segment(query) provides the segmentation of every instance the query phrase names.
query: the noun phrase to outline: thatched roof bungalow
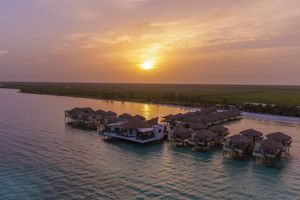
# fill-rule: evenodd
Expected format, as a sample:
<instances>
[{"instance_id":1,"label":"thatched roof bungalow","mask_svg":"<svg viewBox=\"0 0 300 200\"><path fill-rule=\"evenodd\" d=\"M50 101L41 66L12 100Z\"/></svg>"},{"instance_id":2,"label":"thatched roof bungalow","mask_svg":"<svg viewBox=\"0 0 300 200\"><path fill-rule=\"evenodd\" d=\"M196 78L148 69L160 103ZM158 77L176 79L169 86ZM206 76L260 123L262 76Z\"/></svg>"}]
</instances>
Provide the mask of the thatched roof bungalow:
<instances>
[{"instance_id":1,"label":"thatched roof bungalow","mask_svg":"<svg viewBox=\"0 0 300 200\"><path fill-rule=\"evenodd\" d=\"M191 132L188 128L184 127L181 125L179 126L177 126L174 131L172 135L172 137L176 145L178 145L183 146L187 144L188 140L191 136Z\"/></svg>"},{"instance_id":2,"label":"thatched roof bungalow","mask_svg":"<svg viewBox=\"0 0 300 200\"><path fill-rule=\"evenodd\" d=\"M208 127L206 125L200 122L197 122L193 123L189 123L186 125L190 126L188 127L194 131L206 129Z\"/></svg>"},{"instance_id":3,"label":"thatched roof bungalow","mask_svg":"<svg viewBox=\"0 0 300 200\"><path fill-rule=\"evenodd\" d=\"M152 119L146 121L146 123L151 125L152 126L159 124L158 123L159 118L157 116L156 118L152 118Z\"/></svg>"},{"instance_id":4,"label":"thatched roof bungalow","mask_svg":"<svg viewBox=\"0 0 300 200\"><path fill-rule=\"evenodd\" d=\"M248 137L241 135L234 135L229 137L231 143L231 147L232 147L236 149L244 149L252 144L252 142Z\"/></svg>"},{"instance_id":5,"label":"thatched roof bungalow","mask_svg":"<svg viewBox=\"0 0 300 200\"><path fill-rule=\"evenodd\" d=\"M117 113L116 113L112 111L107 111L107 112L103 114L106 116L112 116L117 117Z\"/></svg>"},{"instance_id":6,"label":"thatched roof bungalow","mask_svg":"<svg viewBox=\"0 0 300 200\"><path fill-rule=\"evenodd\" d=\"M264 139L266 140L262 140L261 145L262 150L264 154L264 156L275 158L278 157L283 149L283 145L281 143L276 141L272 139Z\"/></svg>"},{"instance_id":7,"label":"thatched roof bungalow","mask_svg":"<svg viewBox=\"0 0 300 200\"><path fill-rule=\"evenodd\" d=\"M101 116L107 113L106 112L106 111L100 109L95 111L96 114Z\"/></svg>"},{"instance_id":8,"label":"thatched roof bungalow","mask_svg":"<svg viewBox=\"0 0 300 200\"><path fill-rule=\"evenodd\" d=\"M146 118L140 115L136 115L131 118L134 120L142 120L142 121L146 120Z\"/></svg>"},{"instance_id":9,"label":"thatched roof bungalow","mask_svg":"<svg viewBox=\"0 0 300 200\"><path fill-rule=\"evenodd\" d=\"M176 127L173 134L174 138L178 138L182 140L183 138L183 140L187 139L191 137L191 131L189 129L182 126L177 126L179 127Z\"/></svg>"},{"instance_id":10,"label":"thatched roof bungalow","mask_svg":"<svg viewBox=\"0 0 300 200\"><path fill-rule=\"evenodd\" d=\"M121 128L123 129L127 129L127 130L131 129L146 128L150 128L151 126L151 125L142 120L132 120L128 121L123 124L122 124Z\"/></svg>"},{"instance_id":11,"label":"thatched roof bungalow","mask_svg":"<svg viewBox=\"0 0 300 200\"><path fill-rule=\"evenodd\" d=\"M226 136L230 133L228 131L229 129L221 125L216 125L209 128L209 129L215 133L219 136L225 137Z\"/></svg>"},{"instance_id":12,"label":"thatched roof bungalow","mask_svg":"<svg viewBox=\"0 0 300 200\"><path fill-rule=\"evenodd\" d=\"M266 137L272 139L281 143L285 146L290 146L292 142L292 138L289 136L281 132L276 132L266 135Z\"/></svg>"},{"instance_id":13,"label":"thatched roof bungalow","mask_svg":"<svg viewBox=\"0 0 300 200\"><path fill-rule=\"evenodd\" d=\"M65 111L65 121L66 123L71 125L74 127L86 129L97 129L97 116L95 112L92 108L88 107L84 108L79 108L77 107L70 110Z\"/></svg>"},{"instance_id":14,"label":"thatched roof bungalow","mask_svg":"<svg viewBox=\"0 0 300 200\"><path fill-rule=\"evenodd\" d=\"M133 117L133 116L127 113L124 113L118 116L118 118L119 121L128 121L132 119Z\"/></svg>"},{"instance_id":15,"label":"thatched roof bungalow","mask_svg":"<svg viewBox=\"0 0 300 200\"><path fill-rule=\"evenodd\" d=\"M246 129L248 130L241 131L240 134L245 136L249 138L254 142L259 141L263 139L263 133L260 132L254 129Z\"/></svg>"},{"instance_id":16,"label":"thatched roof bungalow","mask_svg":"<svg viewBox=\"0 0 300 200\"><path fill-rule=\"evenodd\" d=\"M215 145L216 144L217 144L218 139L215 133L209 130L200 130L196 132L194 138L194 142L196 145L196 149L202 150L206 150L210 147Z\"/></svg>"},{"instance_id":17,"label":"thatched roof bungalow","mask_svg":"<svg viewBox=\"0 0 300 200\"><path fill-rule=\"evenodd\" d=\"M84 108L75 107L77 108L74 108L70 110L66 111L66 115L72 119L79 119L82 115L87 114L94 114L95 112L92 108L88 107Z\"/></svg>"},{"instance_id":18,"label":"thatched roof bungalow","mask_svg":"<svg viewBox=\"0 0 300 200\"><path fill-rule=\"evenodd\" d=\"M170 114L162 117L165 121L169 121L172 120L172 119L174 115L172 114Z\"/></svg>"},{"instance_id":19,"label":"thatched roof bungalow","mask_svg":"<svg viewBox=\"0 0 300 200\"><path fill-rule=\"evenodd\" d=\"M284 146L279 142L269 138L268 138L256 143L252 154L253 155L255 159L260 158L264 159L265 162L270 161L274 159L280 159L281 155L284 150Z\"/></svg>"},{"instance_id":20,"label":"thatched roof bungalow","mask_svg":"<svg viewBox=\"0 0 300 200\"><path fill-rule=\"evenodd\" d=\"M117 122L118 120L117 113L110 111L106 112L102 113L102 114L101 118L100 123L104 124L104 125Z\"/></svg>"},{"instance_id":21,"label":"thatched roof bungalow","mask_svg":"<svg viewBox=\"0 0 300 200\"><path fill-rule=\"evenodd\" d=\"M223 147L223 154L230 153L232 157L239 158L244 158L252 152L253 147L251 139L245 136L238 134L239 135L234 135L226 138Z\"/></svg>"}]
</instances>

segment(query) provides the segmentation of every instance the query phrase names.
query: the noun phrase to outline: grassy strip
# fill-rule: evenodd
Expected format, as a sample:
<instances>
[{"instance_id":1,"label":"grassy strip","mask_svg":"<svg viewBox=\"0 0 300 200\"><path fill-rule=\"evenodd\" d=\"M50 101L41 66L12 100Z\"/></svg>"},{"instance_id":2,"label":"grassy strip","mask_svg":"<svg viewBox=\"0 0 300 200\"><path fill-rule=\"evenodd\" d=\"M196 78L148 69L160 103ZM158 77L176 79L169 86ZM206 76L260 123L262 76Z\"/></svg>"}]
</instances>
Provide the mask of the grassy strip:
<instances>
[{"instance_id":1,"label":"grassy strip","mask_svg":"<svg viewBox=\"0 0 300 200\"><path fill-rule=\"evenodd\" d=\"M101 99L153 103L158 103L178 105L194 107L199 107L205 105L219 105L226 108L229 105L234 105L239 107L243 110L253 112L275 114L300 117L300 112L299 108L300 102L300 87L296 86L256 86L234 85L190 85L168 84L115 84L93 83L2 83L2 87L20 89L20 91L26 93L43 94L67 96ZM245 102L251 103L253 104L245 104Z\"/></svg>"}]
</instances>

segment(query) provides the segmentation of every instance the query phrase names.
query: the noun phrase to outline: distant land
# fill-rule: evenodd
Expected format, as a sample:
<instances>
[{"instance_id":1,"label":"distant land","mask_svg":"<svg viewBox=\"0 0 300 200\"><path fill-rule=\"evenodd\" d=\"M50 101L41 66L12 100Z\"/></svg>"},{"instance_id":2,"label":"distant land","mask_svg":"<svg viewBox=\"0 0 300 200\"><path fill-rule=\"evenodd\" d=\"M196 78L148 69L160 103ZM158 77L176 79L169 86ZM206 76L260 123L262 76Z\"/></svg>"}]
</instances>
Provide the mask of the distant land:
<instances>
[{"instance_id":1,"label":"distant land","mask_svg":"<svg viewBox=\"0 0 300 200\"><path fill-rule=\"evenodd\" d=\"M0 87L5 88L18 89L23 93L54 95L64 96L79 97L98 99L126 101L148 103L167 104L194 107L199 107L211 105L216 105L222 108L234 106L244 111L259 113L271 114L287 116L300 117L300 86L278 86L256 85L217 85L183 84L144 84L98 83L54 83L20 82L1 82Z\"/></svg>"}]
</instances>

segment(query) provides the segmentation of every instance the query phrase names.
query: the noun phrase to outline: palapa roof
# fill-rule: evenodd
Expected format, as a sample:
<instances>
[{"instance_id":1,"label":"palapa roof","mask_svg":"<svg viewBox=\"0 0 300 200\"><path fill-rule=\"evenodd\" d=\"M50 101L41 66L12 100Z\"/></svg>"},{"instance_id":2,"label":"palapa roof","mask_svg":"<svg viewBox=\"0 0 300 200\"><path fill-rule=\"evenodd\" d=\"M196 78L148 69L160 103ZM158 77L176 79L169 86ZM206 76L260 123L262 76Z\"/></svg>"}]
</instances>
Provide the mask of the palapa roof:
<instances>
[{"instance_id":1,"label":"palapa roof","mask_svg":"<svg viewBox=\"0 0 300 200\"><path fill-rule=\"evenodd\" d=\"M228 131L229 129L221 125L217 125L210 127L210 130L217 133L224 133Z\"/></svg>"},{"instance_id":2,"label":"palapa roof","mask_svg":"<svg viewBox=\"0 0 300 200\"><path fill-rule=\"evenodd\" d=\"M106 111L100 109L94 112L97 114L102 115L103 115L107 112Z\"/></svg>"},{"instance_id":3,"label":"palapa roof","mask_svg":"<svg viewBox=\"0 0 300 200\"><path fill-rule=\"evenodd\" d=\"M215 133L209 130L199 130L201 131L197 131L195 135L194 139L196 142L199 141L207 141L205 142L217 140L217 137Z\"/></svg>"},{"instance_id":4,"label":"palapa roof","mask_svg":"<svg viewBox=\"0 0 300 200\"><path fill-rule=\"evenodd\" d=\"M72 109L68 112L75 113L94 113L95 112L92 108L88 107L82 108L76 107Z\"/></svg>"},{"instance_id":5,"label":"palapa roof","mask_svg":"<svg viewBox=\"0 0 300 200\"><path fill-rule=\"evenodd\" d=\"M124 113L120 115L117 117L124 119L131 119L133 116L127 113Z\"/></svg>"},{"instance_id":6,"label":"palapa roof","mask_svg":"<svg viewBox=\"0 0 300 200\"><path fill-rule=\"evenodd\" d=\"M126 129L132 129L147 128L151 128L152 126L144 121L140 120L131 120L129 121L128 121L121 125L121 128Z\"/></svg>"},{"instance_id":7,"label":"palapa roof","mask_svg":"<svg viewBox=\"0 0 300 200\"><path fill-rule=\"evenodd\" d=\"M246 129L248 130L241 131L240 134L248 137L252 137L259 138L263 136L263 133L260 132L254 129Z\"/></svg>"},{"instance_id":8,"label":"palapa roof","mask_svg":"<svg viewBox=\"0 0 300 200\"><path fill-rule=\"evenodd\" d=\"M166 120L164 121L178 121L182 120L184 115L181 113L180 113L173 115L172 114L162 117Z\"/></svg>"},{"instance_id":9,"label":"palapa roof","mask_svg":"<svg viewBox=\"0 0 300 200\"><path fill-rule=\"evenodd\" d=\"M191 134L190 130L182 126L179 126L175 128L173 135L176 137L183 139L187 139L192 136L191 135Z\"/></svg>"},{"instance_id":10,"label":"palapa roof","mask_svg":"<svg viewBox=\"0 0 300 200\"><path fill-rule=\"evenodd\" d=\"M198 117L194 116L188 116L190 117L185 117L181 120L184 122L192 123L199 122L200 119Z\"/></svg>"},{"instance_id":11,"label":"palapa roof","mask_svg":"<svg viewBox=\"0 0 300 200\"><path fill-rule=\"evenodd\" d=\"M168 114L170 115L167 115L161 118L166 119L170 119L175 115L172 114Z\"/></svg>"},{"instance_id":12,"label":"palapa roof","mask_svg":"<svg viewBox=\"0 0 300 200\"><path fill-rule=\"evenodd\" d=\"M215 106L208 106L210 107L205 107L201 108L200 112L204 113L208 113L217 111L219 109Z\"/></svg>"},{"instance_id":13,"label":"palapa roof","mask_svg":"<svg viewBox=\"0 0 300 200\"><path fill-rule=\"evenodd\" d=\"M133 116L133 119L141 120L145 120L145 117L144 117L140 115L137 115Z\"/></svg>"},{"instance_id":14,"label":"palapa roof","mask_svg":"<svg viewBox=\"0 0 300 200\"><path fill-rule=\"evenodd\" d=\"M291 140L292 138L289 136L281 132L276 132L266 135L266 137L277 141L280 142L287 142Z\"/></svg>"},{"instance_id":15,"label":"palapa roof","mask_svg":"<svg viewBox=\"0 0 300 200\"><path fill-rule=\"evenodd\" d=\"M274 155L275 154L276 154L283 149L283 145L279 142L276 141L272 139L267 138L269 139L265 139L261 142L262 148L264 152L265 153Z\"/></svg>"},{"instance_id":16,"label":"palapa roof","mask_svg":"<svg viewBox=\"0 0 300 200\"><path fill-rule=\"evenodd\" d=\"M109 111L104 114L106 116L117 116L117 113L116 113L112 111Z\"/></svg>"},{"instance_id":17,"label":"palapa roof","mask_svg":"<svg viewBox=\"0 0 300 200\"><path fill-rule=\"evenodd\" d=\"M191 129L198 130L205 129L208 127L206 125L200 122L195 122L197 123L190 123L188 124Z\"/></svg>"},{"instance_id":18,"label":"palapa roof","mask_svg":"<svg viewBox=\"0 0 300 200\"><path fill-rule=\"evenodd\" d=\"M152 118L152 119L146 121L146 123L152 126L158 124L158 119L159 119L157 116L156 118Z\"/></svg>"},{"instance_id":19,"label":"palapa roof","mask_svg":"<svg viewBox=\"0 0 300 200\"><path fill-rule=\"evenodd\" d=\"M96 112L91 108L89 107L83 108L76 107L72 109L68 111L67 111L72 118L78 118L80 114L81 115L89 114L93 114Z\"/></svg>"},{"instance_id":20,"label":"palapa roof","mask_svg":"<svg viewBox=\"0 0 300 200\"><path fill-rule=\"evenodd\" d=\"M181 113L177 113L179 114L173 115L172 120L183 120L181 119L185 116Z\"/></svg>"},{"instance_id":21,"label":"palapa roof","mask_svg":"<svg viewBox=\"0 0 300 200\"><path fill-rule=\"evenodd\" d=\"M230 136L229 138L232 144L236 146L243 147L244 147L251 144L251 142L252 142L250 138L242 135L232 135L234 136Z\"/></svg>"},{"instance_id":22,"label":"palapa roof","mask_svg":"<svg viewBox=\"0 0 300 200\"><path fill-rule=\"evenodd\" d=\"M184 114L183 115L184 118L192 117L196 117L198 115L197 111L195 112L188 112Z\"/></svg>"}]
</instances>

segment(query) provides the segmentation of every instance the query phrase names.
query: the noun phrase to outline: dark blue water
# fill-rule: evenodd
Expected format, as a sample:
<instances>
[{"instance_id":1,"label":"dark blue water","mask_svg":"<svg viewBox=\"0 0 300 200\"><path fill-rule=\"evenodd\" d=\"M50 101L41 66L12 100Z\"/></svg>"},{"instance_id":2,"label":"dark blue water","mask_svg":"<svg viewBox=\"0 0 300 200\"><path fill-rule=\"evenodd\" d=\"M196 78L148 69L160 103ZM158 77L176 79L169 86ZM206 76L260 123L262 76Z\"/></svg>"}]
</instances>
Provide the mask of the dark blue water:
<instances>
[{"instance_id":1,"label":"dark blue water","mask_svg":"<svg viewBox=\"0 0 300 200\"><path fill-rule=\"evenodd\" d=\"M274 131L282 131L292 136L294 140L291 152L293 159L285 160L273 167L268 167L249 161L239 161L223 158L222 151L217 150L206 153L195 152L189 148L174 148L165 143L144 146L120 142L108 143L103 141L96 133L73 129L64 126L63 111L74 106L88 106L121 112L127 112L144 115L148 118L157 115L161 116L170 113L184 112L182 108L164 106L103 101L63 97L23 94L17 93L13 90L0 90L0 199L162 199L300 199L300 142L298 134L300 133L300 125L293 123L284 123L247 118L241 121L227 125L233 133L246 128L255 128L266 133Z\"/></svg>"}]
</instances>

